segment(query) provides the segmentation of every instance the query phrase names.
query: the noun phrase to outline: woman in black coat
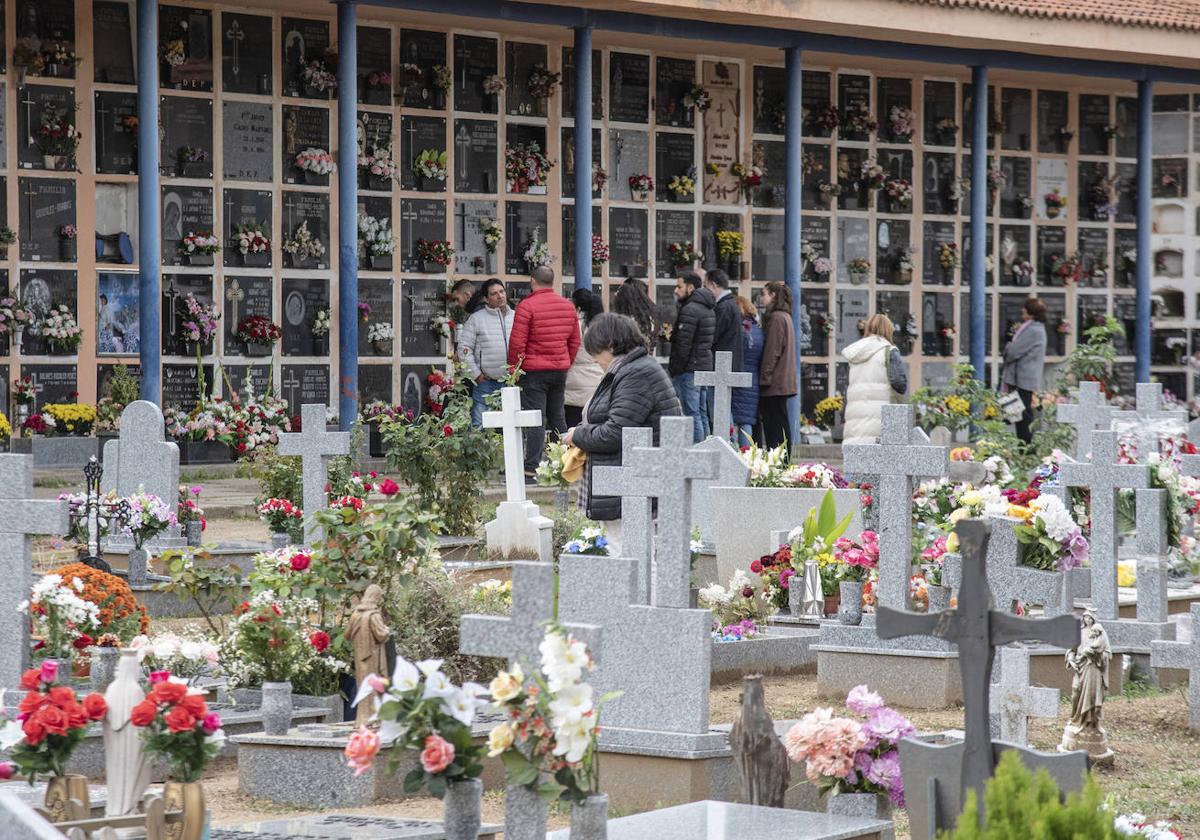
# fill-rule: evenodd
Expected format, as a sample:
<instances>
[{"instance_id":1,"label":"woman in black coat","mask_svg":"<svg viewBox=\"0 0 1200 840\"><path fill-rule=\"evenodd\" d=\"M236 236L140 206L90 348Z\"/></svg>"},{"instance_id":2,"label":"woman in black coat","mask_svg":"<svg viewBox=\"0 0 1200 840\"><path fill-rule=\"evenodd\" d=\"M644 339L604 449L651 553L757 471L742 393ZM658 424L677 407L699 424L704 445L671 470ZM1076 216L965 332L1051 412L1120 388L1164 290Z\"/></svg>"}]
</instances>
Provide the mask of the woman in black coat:
<instances>
[{"instance_id":1,"label":"woman in black coat","mask_svg":"<svg viewBox=\"0 0 1200 840\"><path fill-rule=\"evenodd\" d=\"M657 442L660 417L681 415L680 405L671 381L659 363L647 353L644 338L633 319L612 312L595 317L583 338L583 347L606 372L583 413L584 422L567 432L563 441L581 448L588 456L584 480L583 507L588 518L605 523L611 553L620 554L620 533L621 499L614 496L595 496L591 491L593 469L598 466L620 466L622 462L622 433L625 428L651 427Z\"/></svg>"}]
</instances>

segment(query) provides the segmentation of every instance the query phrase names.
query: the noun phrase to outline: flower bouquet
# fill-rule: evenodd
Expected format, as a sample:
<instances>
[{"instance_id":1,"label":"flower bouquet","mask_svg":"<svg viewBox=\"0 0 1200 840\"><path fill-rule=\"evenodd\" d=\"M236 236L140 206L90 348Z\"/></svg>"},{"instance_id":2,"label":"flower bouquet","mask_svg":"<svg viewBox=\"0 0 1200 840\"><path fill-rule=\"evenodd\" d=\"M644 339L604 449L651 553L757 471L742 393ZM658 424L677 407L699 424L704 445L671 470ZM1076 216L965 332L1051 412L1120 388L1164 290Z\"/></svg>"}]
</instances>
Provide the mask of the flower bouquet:
<instances>
[{"instance_id":1,"label":"flower bouquet","mask_svg":"<svg viewBox=\"0 0 1200 840\"><path fill-rule=\"evenodd\" d=\"M859 536L858 540L842 537L833 542L833 554L835 561L841 564L840 575L842 580L854 582L864 582L878 566L880 554L877 533L865 529Z\"/></svg>"},{"instance_id":2,"label":"flower bouquet","mask_svg":"<svg viewBox=\"0 0 1200 840\"><path fill-rule=\"evenodd\" d=\"M220 251L220 240L210 232L203 232L197 233L190 230L182 239L179 246L179 254L187 260L190 265L213 265L213 255Z\"/></svg>"},{"instance_id":3,"label":"flower bouquet","mask_svg":"<svg viewBox=\"0 0 1200 840\"><path fill-rule=\"evenodd\" d=\"M152 539L169 528L177 524L177 517L168 504L154 495L140 490L124 500L128 503L127 518L124 523L124 530L133 539L135 548L141 549L146 541Z\"/></svg>"},{"instance_id":4,"label":"flower bouquet","mask_svg":"<svg viewBox=\"0 0 1200 840\"><path fill-rule=\"evenodd\" d=\"M904 208L910 208L913 200L913 191L911 183L908 180L900 178L894 178L887 181L886 186L886 191L889 199Z\"/></svg>"},{"instance_id":5,"label":"flower bouquet","mask_svg":"<svg viewBox=\"0 0 1200 840\"><path fill-rule=\"evenodd\" d=\"M592 239L592 265L593 269L597 269L601 267L609 260L610 254L609 247L601 235L597 234L593 234Z\"/></svg>"},{"instance_id":6,"label":"flower bouquet","mask_svg":"<svg viewBox=\"0 0 1200 840\"><path fill-rule=\"evenodd\" d=\"M531 271L536 268L545 265L550 265L553 261L553 256L550 251L548 243L541 240L541 230L535 227L532 237L523 254L524 260Z\"/></svg>"},{"instance_id":7,"label":"flower bouquet","mask_svg":"<svg viewBox=\"0 0 1200 840\"><path fill-rule=\"evenodd\" d=\"M676 268L685 268L690 267L694 264L703 260L703 255L696 251L691 241L671 242L668 247L668 254L672 264Z\"/></svg>"},{"instance_id":8,"label":"flower bouquet","mask_svg":"<svg viewBox=\"0 0 1200 840\"><path fill-rule=\"evenodd\" d=\"M395 241L389 218L385 217L380 219L360 212L358 219L358 238L359 244L365 251L370 261L370 267L374 269L386 269L391 267L392 256L395 248Z\"/></svg>"},{"instance_id":9,"label":"flower bouquet","mask_svg":"<svg viewBox=\"0 0 1200 840\"><path fill-rule=\"evenodd\" d=\"M154 636L138 635L129 642L129 647L137 652L139 663L147 677L152 672L166 671L191 683L206 674L216 673L219 665L219 647L198 634L194 636L182 636L172 632L165 632Z\"/></svg>"},{"instance_id":10,"label":"flower bouquet","mask_svg":"<svg viewBox=\"0 0 1200 840\"><path fill-rule=\"evenodd\" d=\"M97 414L95 407L89 404L71 403L51 403L43 406L43 414L53 418L57 428L65 434L81 436L91 435Z\"/></svg>"},{"instance_id":11,"label":"flower bouquet","mask_svg":"<svg viewBox=\"0 0 1200 840\"><path fill-rule=\"evenodd\" d=\"M648 174L643 173L630 176L628 180L629 186L634 200L639 201L645 201L654 189L654 179Z\"/></svg>"},{"instance_id":12,"label":"flower bouquet","mask_svg":"<svg viewBox=\"0 0 1200 840\"><path fill-rule=\"evenodd\" d=\"M214 304L199 300L190 292L184 299L183 306L185 320L181 323L181 331L184 338L188 341L197 344L197 354L199 355L201 345L213 339L218 331L218 321L220 316Z\"/></svg>"},{"instance_id":13,"label":"flower bouquet","mask_svg":"<svg viewBox=\"0 0 1200 840\"><path fill-rule=\"evenodd\" d=\"M392 150L390 146L376 147L370 154L360 154L358 158L358 168L368 179L368 188L375 189L387 189L390 181L396 180L398 171L392 156Z\"/></svg>"},{"instance_id":14,"label":"flower bouquet","mask_svg":"<svg viewBox=\"0 0 1200 840\"><path fill-rule=\"evenodd\" d=\"M557 441L547 441L545 456L536 469L535 474L537 485L559 488L569 487L569 483L563 478L563 458L569 446Z\"/></svg>"},{"instance_id":15,"label":"flower bouquet","mask_svg":"<svg viewBox=\"0 0 1200 840\"><path fill-rule=\"evenodd\" d=\"M724 260L735 260L743 254L744 242L742 234L737 231L723 230L715 232L715 236L718 246L718 256Z\"/></svg>"},{"instance_id":16,"label":"flower bouquet","mask_svg":"<svg viewBox=\"0 0 1200 840\"><path fill-rule=\"evenodd\" d=\"M581 555L610 556L609 544L602 526L596 523L584 520L575 530L564 546L563 550L565 554Z\"/></svg>"},{"instance_id":17,"label":"flower bouquet","mask_svg":"<svg viewBox=\"0 0 1200 840\"><path fill-rule=\"evenodd\" d=\"M765 618L770 604L757 593L750 579L742 569L736 569L726 586L714 583L700 589L698 593L698 603L701 608L710 610L713 614L713 638L718 641L737 640L726 637L748 638L759 633L757 623Z\"/></svg>"},{"instance_id":18,"label":"flower bouquet","mask_svg":"<svg viewBox=\"0 0 1200 840\"><path fill-rule=\"evenodd\" d=\"M437 187L433 182L445 182L448 172L448 156L446 151L440 151L436 149L424 149L418 155L413 164L413 173L415 177L423 180L425 189Z\"/></svg>"},{"instance_id":19,"label":"flower bouquet","mask_svg":"<svg viewBox=\"0 0 1200 840\"><path fill-rule=\"evenodd\" d=\"M42 152L44 168L51 169L74 168L77 151L81 141L82 135L68 117L65 109L50 105L43 109L41 120L33 140Z\"/></svg>"},{"instance_id":20,"label":"flower bouquet","mask_svg":"<svg viewBox=\"0 0 1200 840\"><path fill-rule=\"evenodd\" d=\"M1065 571L1082 565L1089 558L1089 544L1080 527L1060 499L1051 495L1040 495L1028 503L1028 507L1010 506L1009 514L1025 520L1025 524L1015 526L1014 530L1020 545L1024 547L1021 565L1048 571Z\"/></svg>"},{"instance_id":21,"label":"flower bouquet","mask_svg":"<svg viewBox=\"0 0 1200 840\"><path fill-rule=\"evenodd\" d=\"M302 172L310 183L324 183L324 179L337 170L337 166L329 152L324 149L309 147L298 153L294 160L295 167Z\"/></svg>"},{"instance_id":22,"label":"flower bouquet","mask_svg":"<svg viewBox=\"0 0 1200 840\"><path fill-rule=\"evenodd\" d=\"M91 693L80 702L70 685L59 683L59 665L47 660L38 668L24 671L19 686L26 694L19 704L19 719L7 724L3 733L4 746L10 748L9 757L33 782L40 776L66 776L66 766L75 749L83 740L91 723L102 720L108 713L103 695Z\"/></svg>"},{"instance_id":23,"label":"flower bouquet","mask_svg":"<svg viewBox=\"0 0 1200 840\"><path fill-rule=\"evenodd\" d=\"M221 718L217 712L209 711L201 689L189 688L188 682L165 671L151 672L149 679L151 687L146 697L131 710L130 723L141 730L147 754L165 759L173 782L198 782L205 767L217 754L224 740Z\"/></svg>"},{"instance_id":24,"label":"flower bouquet","mask_svg":"<svg viewBox=\"0 0 1200 840\"><path fill-rule=\"evenodd\" d=\"M913 135L915 126L915 118L911 109L905 106L892 106L889 112L889 128L893 139L897 141L906 141Z\"/></svg>"},{"instance_id":25,"label":"flower bouquet","mask_svg":"<svg viewBox=\"0 0 1200 840\"><path fill-rule=\"evenodd\" d=\"M878 130L878 121L865 104L860 104L847 110L845 116L844 123L847 133L858 134L870 134Z\"/></svg>"},{"instance_id":26,"label":"flower bouquet","mask_svg":"<svg viewBox=\"0 0 1200 840\"><path fill-rule=\"evenodd\" d=\"M866 258L860 258L851 259L847 264L847 271L849 279L852 284L860 285L866 282L870 274L871 268L870 261Z\"/></svg>"},{"instance_id":27,"label":"flower bouquet","mask_svg":"<svg viewBox=\"0 0 1200 840\"><path fill-rule=\"evenodd\" d=\"M831 208L842 191L841 185L837 183L832 183L823 181L818 184L818 190L821 196L823 202L827 208Z\"/></svg>"},{"instance_id":28,"label":"flower bouquet","mask_svg":"<svg viewBox=\"0 0 1200 840\"><path fill-rule=\"evenodd\" d=\"M1046 217L1052 219L1057 218L1068 203L1067 197L1061 194L1057 187L1042 196L1046 206Z\"/></svg>"},{"instance_id":29,"label":"flower bouquet","mask_svg":"<svg viewBox=\"0 0 1200 840\"><path fill-rule=\"evenodd\" d=\"M527 81L527 90L533 98L543 100L549 98L560 84L562 73L552 72L543 64L539 63L533 66Z\"/></svg>"},{"instance_id":30,"label":"flower bouquet","mask_svg":"<svg viewBox=\"0 0 1200 840\"><path fill-rule=\"evenodd\" d=\"M75 352L81 343L82 331L70 310L65 304L59 304L51 307L41 322L38 331L45 341L52 353L67 354Z\"/></svg>"},{"instance_id":31,"label":"flower bouquet","mask_svg":"<svg viewBox=\"0 0 1200 840\"><path fill-rule=\"evenodd\" d=\"M536 141L525 144L519 143L507 145L505 149L505 166L506 188L509 193L545 194L548 175L553 165Z\"/></svg>"},{"instance_id":32,"label":"flower bouquet","mask_svg":"<svg viewBox=\"0 0 1200 840\"><path fill-rule=\"evenodd\" d=\"M232 245L241 256L245 265L262 266L268 265L270 260L271 240L259 222L251 222L240 226L232 239Z\"/></svg>"},{"instance_id":33,"label":"flower bouquet","mask_svg":"<svg viewBox=\"0 0 1200 840\"><path fill-rule=\"evenodd\" d=\"M323 94L335 90L338 84L338 80L335 72L328 69L329 65L336 65L336 53L327 53L324 57L301 62L301 71L300 78L305 87L311 91Z\"/></svg>"},{"instance_id":34,"label":"flower bouquet","mask_svg":"<svg viewBox=\"0 0 1200 840\"><path fill-rule=\"evenodd\" d=\"M747 166L739 162L733 164L731 168L731 174L738 178L741 186L748 193L762 185L766 172L765 167L755 164Z\"/></svg>"},{"instance_id":35,"label":"flower bouquet","mask_svg":"<svg viewBox=\"0 0 1200 840\"><path fill-rule=\"evenodd\" d=\"M863 188L867 190L869 195L874 191L883 187L887 181L889 173L871 156L862 161L860 168L860 176L859 181Z\"/></svg>"},{"instance_id":36,"label":"flower bouquet","mask_svg":"<svg viewBox=\"0 0 1200 840\"><path fill-rule=\"evenodd\" d=\"M76 645L87 629L99 623L99 613L97 605L81 597L83 583L75 580L68 586L60 574L46 574L32 587L29 599L18 605L18 611L31 616L35 635L41 635L40 645L37 649L39 655L52 659L69 660L77 650L87 645Z\"/></svg>"},{"instance_id":37,"label":"flower bouquet","mask_svg":"<svg viewBox=\"0 0 1200 840\"><path fill-rule=\"evenodd\" d=\"M437 266L443 268L449 265L455 252L447 240L436 240L418 239L417 244L417 257L425 266L426 270L432 270L429 266Z\"/></svg>"},{"instance_id":38,"label":"flower bouquet","mask_svg":"<svg viewBox=\"0 0 1200 840\"><path fill-rule=\"evenodd\" d=\"M845 409L845 401L843 396L839 394L833 394L819 401L814 411L814 421L819 428L827 430L831 429L838 413Z\"/></svg>"},{"instance_id":39,"label":"flower bouquet","mask_svg":"<svg viewBox=\"0 0 1200 840\"><path fill-rule=\"evenodd\" d=\"M492 96L497 96L502 93L506 85L505 79L497 74L492 74L484 78L482 85L485 94Z\"/></svg>"},{"instance_id":40,"label":"flower bouquet","mask_svg":"<svg viewBox=\"0 0 1200 840\"><path fill-rule=\"evenodd\" d=\"M378 353L391 354L394 338L394 330L391 322L381 321L370 324L366 333L368 340Z\"/></svg>"},{"instance_id":41,"label":"flower bouquet","mask_svg":"<svg viewBox=\"0 0 1200 840\"><path fill-rule=\"evenodd\" d=\"M695 194L696 186L694 179L688 175L675 175L668 183L667 188L676 201L683 201L689 198Z\"/></svg>"},{"instance_id":42,"label":"flower bouquet","mask_svg":"<svg viewBox=\"0 0 1200 840\"><path fill-rule=\"evenodd\" d=\"M281 339L282 333L281 328L263 316L249 316L238 322L235 331L235 337L246 344L269 345L273 344Z\"/></svg>"},{"instance_id":43,"label":"flower bouquet","mask_svg":"<svg viewBox=\"0 0 1200 840\"><path fill-rule=\"evenodd\" d=\"M291 256L293 267L303 267L325 255L326 248L317 235L312 234L308 226L307 218L300 225L292 236L285 239L282 246L283 250Z\"/></svg>"},{"instance_id":44,"label":"flower bouquet","mask_svg":"<svg viewBox=\"0 0 1200 840\"><path fill-rule=\"evenodd\" d=\"M311 326L311 330L314 336L319 337L327 336L331 328L331 318L329 310L326 307L316 312Z\"/></svg>"}]
</instances>

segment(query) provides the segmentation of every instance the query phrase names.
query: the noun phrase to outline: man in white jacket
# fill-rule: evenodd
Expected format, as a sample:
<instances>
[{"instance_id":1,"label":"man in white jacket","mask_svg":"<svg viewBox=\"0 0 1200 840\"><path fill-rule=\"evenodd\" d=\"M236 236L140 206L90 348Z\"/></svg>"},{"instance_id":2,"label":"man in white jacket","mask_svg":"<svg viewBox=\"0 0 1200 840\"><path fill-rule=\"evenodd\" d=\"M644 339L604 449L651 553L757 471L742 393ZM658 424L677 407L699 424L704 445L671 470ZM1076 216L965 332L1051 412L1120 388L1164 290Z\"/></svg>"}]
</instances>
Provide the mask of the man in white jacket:
<instances>
[{"instance_id":1,"label":"man in white jacket","mask_svg":"<svg viewBox=\"0 0 1200 840\"><path fill-rule=\"evenodd\" d=\"M502 388L502 381L508 374L507 360L509 340L515 315L508 305L504 284L499 279L490 279L481 288L486 305L471 315L459 333L458 348L459 358L466 366L474 385L473 392L472 423L477 428L482 425L482 414L487 408L486 397Z\"/></svg>"}]
</instances>

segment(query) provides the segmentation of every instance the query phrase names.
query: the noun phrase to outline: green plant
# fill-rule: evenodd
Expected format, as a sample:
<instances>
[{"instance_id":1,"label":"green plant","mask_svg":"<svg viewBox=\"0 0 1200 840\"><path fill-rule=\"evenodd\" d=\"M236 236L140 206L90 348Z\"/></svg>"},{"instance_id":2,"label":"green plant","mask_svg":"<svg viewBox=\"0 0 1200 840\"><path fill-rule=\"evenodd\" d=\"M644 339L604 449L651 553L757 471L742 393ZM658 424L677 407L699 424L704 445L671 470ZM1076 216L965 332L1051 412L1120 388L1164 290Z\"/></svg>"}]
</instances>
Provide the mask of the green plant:
<instances>
[{"instance_id":1,"label":"green plant","mask_svg":"<svg viewBox=\"0 0 1200 840\"><path fill-rule=\"evenodd\" d=\"M1112 379L1113 366L1117 355L1116 340L1125 337L1124 327L1114 318L1110 316L1103 322L1084 331L1084 342L1080 342L1059 368L1056 387L1060 394L1065 395L1082 381L1097 381L1108 396L1117 392Z\"/></svg>"},{"instance_id":2,"label":"green plant","mask_svg":"<svg viewBox=\"0 0 1200 840\"><path fill-rule=\"evenodd\" d=\"M919 425L927 431L942 425L952 433L969 425L976 419L988 420L1000 418L996 393L983 382L974 377L974 368L969 364L955 365L955 374L946 386L939 387L927 386L917 390L910 399L916 410Z\"/></svg>"},{"instance_id":3,"label":"green plant","mask_svg":"<svg viewBox=\"0 0 1200 840\"><path fill-rule=\"evenodd\" d=\"M279 455L275 447L265 447L255 450L251 458L238 466L236 474L240 477L250 477L259 482L260 492L255 501L256 507L271 498L286 499L296 506L302 506L303 492L301 459L296 456Z\"/></svg>"},{"instance_id":4,"label":"green plant","mask_svg":"<svg viewBox=\"0 0 1200 840\"><path fill-rule=\"evenodd\" d=\"M131 373L129 367L124 364L118 364L113 369L108 384L108 394L115 403L125 406L139 399L140 395L139 379Z\"/></svg>"},{"instance_id":5,"label":"green plant","mask_svg":"<svg viewBox=\"0 0 1200 840\"><path fill-rule=\"evenodd\" d=\"M209 566L213 555L202 549L166 549L160 556L166 567L170 580L156 585L158 591L173 592L182 603L194 603L211 631L218 635L224 635L230 605L241 602L243 591L241 569L235 565L220 567Z\"/></svg>"}]
</instances>

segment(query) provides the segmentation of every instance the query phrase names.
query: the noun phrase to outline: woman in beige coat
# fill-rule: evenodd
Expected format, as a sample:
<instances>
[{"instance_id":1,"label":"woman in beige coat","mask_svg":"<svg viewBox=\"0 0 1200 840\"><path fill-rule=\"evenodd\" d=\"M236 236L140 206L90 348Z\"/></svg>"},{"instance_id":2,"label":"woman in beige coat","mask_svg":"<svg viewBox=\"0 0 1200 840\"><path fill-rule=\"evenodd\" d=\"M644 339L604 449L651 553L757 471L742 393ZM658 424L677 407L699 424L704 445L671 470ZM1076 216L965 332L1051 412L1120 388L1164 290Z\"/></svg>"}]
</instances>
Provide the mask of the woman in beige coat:
<instances>
[{"instance_id":1,"label":"woman in beige coat","mask_svg":"<svg viewBox=\"0 0 1200 840\"><path fill-rule=\"evenodd\" d=\"M604 371L587 352L582 341L573 362L567 373L564 402L566 419L568 428L573 428L581 423L584 408L604 376ZM579 321L581 337L596 317L604 312L599 295L588 289L576 289L572 295L572 301L575 305Z\"/></svg>"}]
</instances>

